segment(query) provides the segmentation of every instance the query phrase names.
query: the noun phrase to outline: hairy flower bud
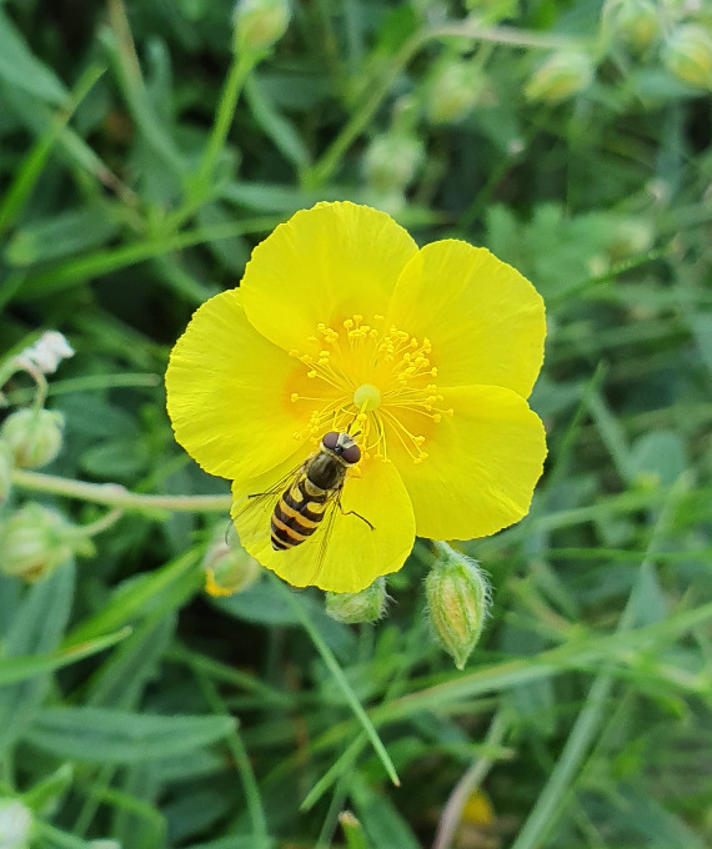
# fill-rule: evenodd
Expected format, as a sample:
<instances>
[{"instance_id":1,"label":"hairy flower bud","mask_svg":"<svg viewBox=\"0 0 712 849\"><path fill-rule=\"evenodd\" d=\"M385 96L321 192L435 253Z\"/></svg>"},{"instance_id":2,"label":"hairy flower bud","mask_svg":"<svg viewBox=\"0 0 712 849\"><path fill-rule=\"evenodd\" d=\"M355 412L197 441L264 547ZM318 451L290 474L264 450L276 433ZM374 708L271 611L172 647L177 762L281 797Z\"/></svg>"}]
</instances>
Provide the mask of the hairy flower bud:
<instances>
[{"instance_id":1,"label":"hairy flower bud","mask_svg":"<svg viewBox=\"0 0 712 849\"><path fill-rule=\"evenodd\" d=\"M234 538L228 544L221 536L215 539L207 551L203 560L202 567L205 573L205 591L214 597L229 596L244 591L257 581L260 575L261 568L258 562L245 551Z\"/></svg>"},{"instance_id":2,"label":"hairy flower bud","mask_svg":"<svg viewBox=\"0 0 712 849\"><path fill-rule=\"evenodd\" d=\"M658 37L660 33L660 14L656 5L650 0L606 0L602 12L602 21L604 28L630 48L633 52L641 53L649 47Z\"/></svg>"},{"instance_id":3,"label":"hairy flower bud","mask_svg":"<svg viewBox=\"0 0 712 849\"><path fill-rule=\"evenodd\" d=\"M481 72L470 63L462 61L453 61L440 67L431 78L427 92L426 107L427 115L431 123L437 124L455 122L465 117L475 106L484 88L484 78Z\"/></svg>"},{"instance_id":4,"label":"hairy flower bud","mask_svg":"<svg viewBox=\"0 0 712 849\"><path fill-rule=\"evenodd\" d=\"M364 590L356 593L344 593L326 592L326 611L329 616L339 622L347 624L356 624L366 622L373 622L381 618L385 611L387 597L385 578L380 577Z\"/></svg>"},{"instance_id":5,"label":"hairy flower bud","mask_svg":"<svg viewBox=\"0 0 712 849\"><path fill-rule=\"evenodd\" d=\"M480 636L487 613L489 601L489 586L476 561L452 550L452 553L443 554L433 567L427 577L425 586L430 618L435 633L446 650L453 658L458 669L462 669Z\"/></svg>"},{"instance_id":6,"label":"hairy flower bud","mask_svg":"<svg viewBox=\"0 0 712 849\"><path fill-rule=\"evenodd\" d=\"M237 52L253 53L268 49L284 35L290 22L291 12L288 0L238 0L235 6L233 15L234 33L234 47Z\"/></svg>"},{"instance_id":7,"label":"hairy flower bud","mask_svg":"<svg viewBox=\"0 0 712 849\"><path fill-rule=\"evenodd\" d=\"M14 454L10 445L5 440L0 440L0 506L8 496L11 488L11 478L14 465Z\"/></svg>"},{"instance_id":8,"label":"hairy flower bud","mask_svg":"<svg viewBox=\"0 0 712 849\"><path fill-rule=\"evenodd\" d=\"M29 582L35 582L48 576L59 566L71 558L76 550L76 533L60 514L37 503L30 502L24 505L0 524L0 569L6 574L20 577Z\"/></svg>"},{"instance_id":9,"label":"hairy flower bud","mask_svg":"<svg viewBox=\"0 0 712 849\"><path fill-rule=\"evenodd\" d=\"M666 45L663 56L666 67L677 77L690 85L712 89L712 35L702 26L695 24L685 24L674 30Z\"/></svg>"},{"instance_id":10,"label":"hairy flower bud","mask_svg":"<svg viewBox=\"0 0 712 849\"><path fill-rule=\"evenodd\" d=\"M13 413L4 421L0 434L9 445L13 452L16 465L22 468L38 468L46 465L57 457L62 444L63 418L60 413L42 409L26 408Z\"/></svg>"},{"instance_id":11,"label":"hairy flower bud","mask_svg":"<svg viewBox=\"0 0 712 849\"><path fill-rule=\"evenodd\" d=\"M0 803L0 849L29 849L33 822L32 812L18 799L8 798L1 798Z\"/></svg>"},{"instance_id":12,"label":"hairy flower bud","mask_svg":"<svg viewBox=\"0 0 712 849\"><path fill-rule=\"evenodd\" d=\"M575 51L563 51L553 54L537 69L529 80L525 88L525 96L530 100L554 103L563 101L587 87L593 79L593 66L590 58L586 53Z\"/></svg>"},{"instance_id":13,"label":"hairy flower bud","mask_svg":"<svg viewBox=\"0 0 712 849\"><path fill-rule=\"evenodd\" d=\"M415 136L401 132L391 132L374 137L366 152L363 165L366 180L372 188L380 192L398 191L406 187L412 180L424 157L423 143Z\"/></svg>"}]
</instances>

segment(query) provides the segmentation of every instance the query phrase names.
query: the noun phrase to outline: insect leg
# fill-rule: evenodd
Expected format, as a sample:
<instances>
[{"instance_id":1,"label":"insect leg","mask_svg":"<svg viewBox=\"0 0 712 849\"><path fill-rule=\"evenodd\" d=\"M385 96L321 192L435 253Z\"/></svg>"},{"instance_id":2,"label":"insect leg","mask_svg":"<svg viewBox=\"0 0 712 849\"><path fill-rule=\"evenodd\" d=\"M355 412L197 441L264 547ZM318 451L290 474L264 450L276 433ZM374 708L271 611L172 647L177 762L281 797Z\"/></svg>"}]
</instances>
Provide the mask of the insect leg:
<instances>
[{"instance_id":1,"label":"insect leg","mask_svg":"<svg viewBox=\"0 0 712 849\"><path fill-rule=\"evenodd\" d=\"M374 525L370 521L360 514L354 510L344 511L341 501L339 496L336 500L337 505L343 516L353 515L362 520L366 524L368 525L371 530L375 530Z\"/></svg>"}]
</instances>

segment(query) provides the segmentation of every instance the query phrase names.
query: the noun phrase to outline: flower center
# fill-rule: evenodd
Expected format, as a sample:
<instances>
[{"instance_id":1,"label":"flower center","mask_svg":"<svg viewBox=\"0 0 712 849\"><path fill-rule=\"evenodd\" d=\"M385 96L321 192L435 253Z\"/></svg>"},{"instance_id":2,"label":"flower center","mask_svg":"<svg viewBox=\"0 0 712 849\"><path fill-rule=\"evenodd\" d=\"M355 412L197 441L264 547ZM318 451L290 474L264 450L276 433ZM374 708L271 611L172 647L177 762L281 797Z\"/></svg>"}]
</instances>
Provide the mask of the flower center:
<instances>
[{"instance_id":1,"label":"flower center","mask_svg":"<svg viewBox=\"0 0 712 849\"><path fill-rule=\"evenodd\" d=\"M295 433L295 438L301 440L311 436L320 437L328 430L361 430L362 455L388 458L388 442L397 442L416 463L428 457L422 446L443 415L452 415L453 410L440 407L443 400L433 380L438 370L432 363L432 345L427 338L420 339L394 326L384 327L384 317L376 315L367 323L362 315L354 315L335 327L319 323L316 334L308 339L309 354L296 350L289 353L305 365L306 371L297 377L300 386L305 386L304 375L310 384L309 393L291 392L291 402L311 405L307 431Z\"/></svg>"},{"instance_id":2,"label":"flower center","mask_svg":"<svg viewBox=\"0 0 712 849\"><path fill-rule=\"evenodd\" d=\"M365 412L371 411L380 406L381 402L381 394L378 388L372 384L364 383L359 386L355 391L353 397L353 403L360 411Z\"/></svg>"}]
</instances>

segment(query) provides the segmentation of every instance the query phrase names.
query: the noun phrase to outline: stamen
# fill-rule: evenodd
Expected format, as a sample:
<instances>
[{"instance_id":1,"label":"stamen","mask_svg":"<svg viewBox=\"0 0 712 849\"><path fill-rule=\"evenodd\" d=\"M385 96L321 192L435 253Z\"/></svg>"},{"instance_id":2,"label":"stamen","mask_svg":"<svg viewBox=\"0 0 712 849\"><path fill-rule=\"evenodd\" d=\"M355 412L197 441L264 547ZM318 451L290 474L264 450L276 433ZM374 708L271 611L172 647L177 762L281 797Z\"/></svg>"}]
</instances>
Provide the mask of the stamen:
<instances>
[{"instance_id":1,"label":"stamen","mask_svg":"<svg viewBox=\"0 0 712 849\"><path fill-rule=\"evenodd\" d=\"M388 438L396 438L414 462L420 462L428 456L422 447L427 440L425 435L411 432L402 420L403 414L419 413L435 424L454 412L443 407L443 398L433 381L438 369L432 362L432 343L427 337L419 338L395 326L383 327L384 315L374 315L368 322L360 313L344 319L338 327L332 327L322 322L317 325L315 335L308 338L310 354L294 350L289 353L305 367L304 373L309 380L324 384L325 397L319 397L319 391L307 395L291 392L290 401L314 405L309 413L305 431L294 436L319 438L328 430L346 431L352 428L361 431L360 444L363 458L373 455L386 459Z\"/></svg>"}]
</instances>

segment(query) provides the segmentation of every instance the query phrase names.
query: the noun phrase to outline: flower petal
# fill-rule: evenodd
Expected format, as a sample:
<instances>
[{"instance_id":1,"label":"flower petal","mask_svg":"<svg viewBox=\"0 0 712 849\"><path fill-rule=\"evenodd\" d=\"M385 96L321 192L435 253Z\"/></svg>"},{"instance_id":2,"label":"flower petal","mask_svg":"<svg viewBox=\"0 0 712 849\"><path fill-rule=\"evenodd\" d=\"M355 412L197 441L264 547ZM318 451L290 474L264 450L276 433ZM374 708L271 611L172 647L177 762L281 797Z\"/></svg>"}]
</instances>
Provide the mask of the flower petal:
<instances>
[{"instance_id":1,"label":"flower petal","mask_svg":"<svg viewBox=\"0 0 712 849\"><path fill-rule=\"evenodd\" d=\"M454 414L443 418L433 429L424 447L429 457L416 465L393 438L388 441L389 458L396 464L413 503L417 534L436 539L467 539L489 535L520 520L528 512L535 485L541 474L546 453L545 432L541 421L522 398L511 390L495 386L470 386L444 390L445 403L453 408Z\"/></svg>"},{"instance_id":2,"label":"flower petal","mask_svg":"<svg viewBox=\"0 0 712 849\"><path fill-rule=\"evenodd\" d=\"M294 349L304 351L309 337L313 337L320 322L333 325L357 313L370 317L374 314L384 314L393 287L406 262L417 252L417 246L409 234L385 213L348 202L318 203L313 209L298 212L255 247L241 283L247 317L259 332L288 351Z\"/></svg>"},{"instance_id":3,"label":"flower petal","mask_svg":"<svg viewBox=\"0 0 712 849\"><path fill-rule=\"evenodd\" d=\"M419 338L428 337L432 344L432 361L438 368L437 382L440 387L478 384L508 387L524 397L528 397L541 367L546 329L544 303L537 291L521 274L483 248L476 248L464 242L450 239L427 244L405 266L394 291L388 316L391 323Z\"/></svg>"},{"instance_id":4,"label":"flower petal","mask_svg":"<svg viewBox=\"0 0 712 849\"><path fill-rule=\"evenodd\" d=\"M278 469L246 483L236 481L233 485L234 502L231 512L242 545L256 560L296 587L314 585L324 590L336 592L357 592L369 586L377 577L400 570L410 552L415 538L415 522L409 497L395 467L390 462L374 461L365 464L362 476L358 477L350 473L342 492L343 515L336 504L330 505L320 526L310 538L290 550L274 551L270 542L270 518L281 493L289 484L289 478L270 494L250 499L248 495L273 490L275 483L296 464L298 470L302 456L293 456ZM356 511L373 525L373 531L362 519L345 513ZM324 548L325 532L328 537Z\"/></svg>"},{"instance_id":5,"label":"flower petal","mask_svg":"<svg viewBox=\"0 0 712 849\"><path fill-rule=\"evenodd\" d=\"M296 364L285 352L259 335L245 317L239 289L222 292L201 305L172 350L166 375L167 407L176 439L206 472L229 478L253 476L275 466L296 449L293 433L306 425L307 412L303 411L300 418L296 405L289 403L290 380Z\"/></svg>"}]
</instances>

